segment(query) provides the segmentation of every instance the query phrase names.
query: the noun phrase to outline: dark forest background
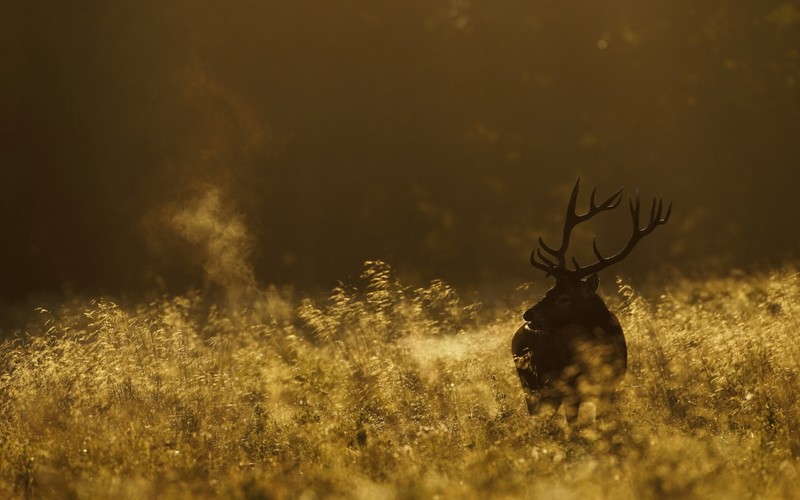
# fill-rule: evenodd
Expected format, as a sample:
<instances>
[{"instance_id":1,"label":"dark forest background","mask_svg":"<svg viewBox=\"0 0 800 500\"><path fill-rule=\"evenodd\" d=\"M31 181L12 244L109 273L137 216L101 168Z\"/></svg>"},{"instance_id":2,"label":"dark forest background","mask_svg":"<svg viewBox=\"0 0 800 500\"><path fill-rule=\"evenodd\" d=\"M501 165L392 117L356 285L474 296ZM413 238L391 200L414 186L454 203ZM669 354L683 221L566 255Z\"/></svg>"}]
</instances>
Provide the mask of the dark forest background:
<instances>
[{"instance_id":1,"label":"dark forest background","mask_svg":"<svg viewBox=\"0 0 800 500\"><path fill-rule=\"evenodd\" d=\"M527 260L538 235L557 235L569 190L579 174L586 191L596 184L601 195L638 186L646 199L660 194L676 203L671 223L650 236L616 272L637 276L668 268L690 273L768 267L798 258L798 183L800 179L800 4L786 1L702 2L682 0L575 2L496 0L431 0L163 1L4 2L0 8L0 212L0 291L7 301L41 291L119 292L180 291L209 279L209 252L249 262L258 283L289 283L301 288L327 287L357 274L365 259L385 259L406 276L471 285L540 279ZM579 253L587 250L593 229L608 254L623 243L628 229L627 213L609 214L574 240Z\"/></svg>"}]
</instances>

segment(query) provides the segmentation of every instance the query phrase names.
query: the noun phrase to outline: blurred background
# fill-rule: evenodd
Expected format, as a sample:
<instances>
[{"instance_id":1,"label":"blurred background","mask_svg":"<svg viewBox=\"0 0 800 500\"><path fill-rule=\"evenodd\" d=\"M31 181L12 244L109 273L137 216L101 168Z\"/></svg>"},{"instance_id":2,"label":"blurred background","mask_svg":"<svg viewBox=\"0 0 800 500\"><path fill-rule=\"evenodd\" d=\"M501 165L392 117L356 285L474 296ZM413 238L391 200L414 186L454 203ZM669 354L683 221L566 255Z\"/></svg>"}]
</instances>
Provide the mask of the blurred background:
<instances>
[{"instance_id":1,"label":"blurred background","mask_svg":"<svg viewBox=\"0 0 800 500\"><path fill-rule=\"evenodd\" d=\"M703 274L767 268L798 259L797 213L800 176L800 1L702 2L683 0L564 2L501 0L347 0L245 1L170 0L50 2L4 2L0 9L0 209L2 213L0 287L5 301L43 292L119 293L176 292L228 279L292 285L300 289L324 289L357 276L365 259L383 259L413 282L441 278L464 287L544 279L527 261L539 234L555 244L572 184L581 175L583 207L593 185L603 197L619 188L674 200L672 221L649 236L615 271L636 278L667 270ZM624 205L617 213L605 214L572 239L577 256L588 264L593 233L606 254L621 248L631 227Z\"/></svg>"}]
</instances>

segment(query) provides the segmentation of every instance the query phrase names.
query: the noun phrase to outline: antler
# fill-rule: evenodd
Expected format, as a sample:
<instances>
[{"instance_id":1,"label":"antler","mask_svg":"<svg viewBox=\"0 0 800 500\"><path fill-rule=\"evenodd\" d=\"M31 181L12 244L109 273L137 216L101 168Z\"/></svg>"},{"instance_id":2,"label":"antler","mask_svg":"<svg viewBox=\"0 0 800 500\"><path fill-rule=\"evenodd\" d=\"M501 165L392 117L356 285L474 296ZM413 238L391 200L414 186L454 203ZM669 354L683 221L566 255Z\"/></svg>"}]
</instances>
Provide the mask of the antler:
<instances>
[{"instance_id":1,"label":"antler","mask_svg":"<svg viewBox=\"0 0 800 500\"><path fill-rule=\"evenodd\" d=\"M538 240L540 247L533 251L530 259L533 266L559 279L569 278L574 279L580 279L592 275L625 258L633 249L639 240L651 232L659 225L663 225L668 221L671 214L672 203L670 202L665 213L663 209L663 201L654 197L648 222L644 228L640 228L639 216L641 207L638 188L636 192L635 202L629 198L630 209L633 227L633 234L624 248L617 254L607 258L602 255L598 249L596 236L593 241L593 250L598 259L595 263L585 267L581 267L573 256L574 270L568 270L566 262L566 254L572 229L577 225L604 211L613 209L618 206L621 200L621 189L616 192L603 203L595 204L595 189L591 192L589 210L583 214L577 214L575 210L579 188L580 178L578 178L572 192L567 208L561 245L558 249L554 249L547 245L540 236ZM542 250L551 256L545 256Z\"/></svg>"},{"instance_id":2,"label":"antler","mask_svg":"<svg viewBox=\"0 0 800 500\"><path fill-rule=\"evenodd\" d=\"M642 238L652 232L657 226L666 224L670 217L672 206L671 200L665 212L663 210L663 200L654 198L652 204L648 221L644 228L640 228L640 198L638 188L636 191L635 202L629 198L629 202L630 208L633 232L626 246L617 254L607 258L603 257L598 248L596 235L592 242L593 250L598 259L596 263L582 268L577 266L574 275L577 278L582 278L596 273L625 258Z\"/></svg>"},{"instance_id":3,"label":"antler","mask_svg":"<svg viewBox=\"0 0 800 500\"><path fill-rule=\"evenodd\" d=\"M548 274L560 278L570 276L575 272L567 270L566 263L566 254L572 230L575 226L606 210L610 210L616 207L621 200L622 188L606 200L598 205L595 204L596 187L591 193L589 210L585 213L580 215L576 213L576 205L580 182L580 178L578 178L573 189L567 208L565 219L561 245L558 249L554 249L547 245L540 236L538 240L540 247L532 252L530 259L533 266L544 271ZM543 254L542 249L558 261L554 262ZM579 266L573 257L573 262L577 270Z\"/></svg>"}]
</instances>

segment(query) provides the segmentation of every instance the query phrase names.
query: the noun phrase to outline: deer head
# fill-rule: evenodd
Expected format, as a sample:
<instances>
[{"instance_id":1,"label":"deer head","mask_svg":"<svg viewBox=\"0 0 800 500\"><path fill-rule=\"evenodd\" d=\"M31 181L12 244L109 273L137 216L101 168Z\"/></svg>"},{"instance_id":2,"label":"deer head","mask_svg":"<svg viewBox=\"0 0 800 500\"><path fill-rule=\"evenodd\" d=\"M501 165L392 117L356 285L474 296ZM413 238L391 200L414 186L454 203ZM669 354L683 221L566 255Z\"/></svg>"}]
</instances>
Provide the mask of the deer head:
<instances>
[{"instance_id":1,"label":"deer head","mask_svg":"<svg viewBox=\"0 0 800 500\"><path fill-rule=\"evenodd\" d=\"M530 259L532 266L556 278L556 284L539 304L525 312L524 319L533 325L542 328L556 328L570 322L586 322L588 327L605 318L599 317L610 314L601 299L595 294L599 281L597 274L602 270L624 259L642 238L652 232L657 226L665 224L669 220L672 206L671 202L664 211L663 200L654 198L646 225L642 229L640 221L641 206L638 189L634 198L629 200L632 228L632 233L625 247L615 255L606 257L601 254L595 236L592 246L597 262L582 267L573 256L572 261L573 269L568 268L567 254L572 230L579 224L588 220L601 212L611 210L618 206L622 198L621 189L599 204L595 202L596 189L591 193L588 211L579 215L576 211L576 206L580 182L580 177L575 184L567 208L561 242L558 248L551 247L540 237L538 241L540 246L532 252Z\"/></svg>"}]
</instances>

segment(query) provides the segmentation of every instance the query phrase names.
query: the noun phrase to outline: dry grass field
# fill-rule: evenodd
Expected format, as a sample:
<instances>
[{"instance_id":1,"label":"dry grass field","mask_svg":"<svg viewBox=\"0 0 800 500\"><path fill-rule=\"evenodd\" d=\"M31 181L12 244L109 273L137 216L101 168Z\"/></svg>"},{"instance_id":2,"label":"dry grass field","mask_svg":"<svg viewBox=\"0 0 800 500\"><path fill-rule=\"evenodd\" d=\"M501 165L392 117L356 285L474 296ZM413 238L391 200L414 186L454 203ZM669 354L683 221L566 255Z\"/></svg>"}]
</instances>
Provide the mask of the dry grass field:
<instances>
[{"instance_id":1,"label":"dry grass field","mask_svg":"<svg viewBox=\"0 0 800 500\"><path fill-rule=\"evenodd\" d=\"M800 402L797 395L800 370L800 275L791 268L760 277L741 274L705 282L675 278L669 287L646 294L607 277L602 295L623 324L629 343L630 368L612 415L598 421L594 438L557 436L548 423L528 416L510 353L510 341L524 309L536 301L542 290L523 290L498 303L470 303L441 281L419 289L403 285L383 262L366 264L362 283L340 287L319 301L272 289L261 291L225 314L200 294L167 298L141 306L120 306L108 301L72 301L52 310L39 309L22 332L6 332L0 355L0 497L7 498L501 498L795 498L800 490Z\"/></svg>"}]
</instances>

